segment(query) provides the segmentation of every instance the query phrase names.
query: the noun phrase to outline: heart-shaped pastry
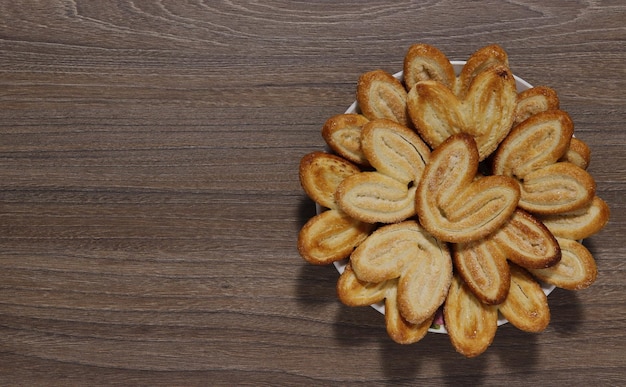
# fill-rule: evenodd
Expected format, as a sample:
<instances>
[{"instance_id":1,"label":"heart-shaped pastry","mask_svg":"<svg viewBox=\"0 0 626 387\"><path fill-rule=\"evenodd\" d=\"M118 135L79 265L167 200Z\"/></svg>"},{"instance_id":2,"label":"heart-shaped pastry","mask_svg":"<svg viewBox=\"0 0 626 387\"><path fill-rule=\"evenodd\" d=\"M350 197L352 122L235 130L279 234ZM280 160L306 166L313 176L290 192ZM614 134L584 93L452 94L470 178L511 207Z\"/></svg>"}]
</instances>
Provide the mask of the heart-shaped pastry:
<instances>
[{"instance_id":1,"label":"heart-shaped pastry","mask_svg":"<svg viewBox=\"0 0 626 387\"><path fill-rule=\"evenodd\" d=\"M407 93L401 82L392 75L382 70L375 70L362 74L359 78L357 85L356 99L363 114L369 119L386 118L406 126L409 125L406 106Z\"/></svg>"},{"instance_id":2,"label":"heart-shaped pastry","mask_svg":"<svg viewBox=\"0 0 626 387\"><path fill-rule=\"evenodd\" d=\"M384 226L376 230L352 253L350 261L357 278L364 281L376 283L391 279L398 278L398 308L403 317L412 324L419 324L432 317L445 298L452 276L452 261L447 245L428 234L416 221L409 220L399 223Z\"/></svg>"},{"instance_id":3,"label":"heart-shaped pastry","mask_svg":"<svg viewBox=\"0 0 626 387\"><path fill-rule=\"evenodd\" d=\"M501 66L495 66L483 71L474 78L466 96L460 100L447 86L435 81L425 81L417 83L408 93L407 104L409 115L420 136L433 148L437 147L451 135L459 133L466 133L473 136L478 146L480 160L484 159L490 155L507 135L512 126L517 97L515 81L513 75L507 67Z\"/></svg>"},{"instance_id":4,"label":"heart-shaped pastry","mask_svg":"<svg viewBox=\"0 0 626 387\"><path fill-rule=\"evenodd\" d=\"M555 163L564 155L569 147L574 129L573 122L566 112L559 110L552 110L533 115L514 128L502 142L494 155L493 166L493 173L523 179L531 172L542 167Z\"/></svg>"},{"instance_id":5,"label":"heart-shaped pastry","mask_svg":"<svg viewBox=\"0 0 626 387\"><path fill-rule=\"evenodd\" d=\"M299 175L302 187L310 198L322 207L329 209L310 219L301 229L298 236L298 249L301 256L307 261L313 264L324 265L346 258L354 249L361 242L372 232L374 225L365 223L349 217L339 209L335 199L335 192L340 182L349 176L360 172L359 168L346 160L337 156L321 152L314 152L304 156L301 160L299 168Z\"/></svg>"},{"instance_id":6,"label":"heart-shaped pastry","mask_svg":"<svg viewBox=\"0 0 626 387\"><path fill-rule=\"evenodd\" d=\"M416 194L416 209L420 222L426 230L440 240L448 242L465 243L482 238L492 233L505 223L515 211L520 196L519 185L515 180L504 176L489 176L476 179L478 167L478 151L475 142L471 136L466 134L458 134L450 137L430 154L430 160L423 173Z\"/></svg>"},{"instance_id":7,"label":"heart-shaped pastry","mask_svg":"<svg viewBox=\"0 0 626 387\"><path fill-rule=\"evenodd\" d=\"M393 121L385 119L379 119L368 122L363 128L361 141L363 152L370 163L377 171L393 178L405 184L411 183L416 184L420 179L430 154L430 149L414 131Z\"/></svg>"},{"instance_id":8,"label":"heart-shaped pastry","mask_svg":"<svg viewBox=\"0 0 626 387\"><path fill-rule=\"evenodd\" d=\"M377 119L369 122L362 128L361 144L363 152L370 163L376 170L353 175L346 179L337 187L336 200L342 210L356 219L370 223L395 223L415 215L415 197L416 185L421 177L430 153L429 147L411 130L393 121L386 119Z\"/></svg>"},{"instance_id":9,"label":"heart-shaped pastry","mask_svg":"<svg viewBox=\"0 0 626 387\"><path fill-rule=\"evenodd\" d=\"M525 175L521 185L521 196L519 202L519 207L536 214L555 214L573 211L585 207L594 198L596 187L595 180L588 172L569 162L558 162L538 169Z\"/></svg>"},{"instance_id":10,"label":"heart-shaped pastry","mask_svg":"<svg viewBox=\"0 0 626 387\"><path fill-rule=\"evenodd\" d=\"M569 147L565 154L558 161L567 161L572 163L576 165L582 169L587 169L590 163L591 159L591 151L587 144L581 140L573 136L570 141Z\"/></svg>"}]
</instances>

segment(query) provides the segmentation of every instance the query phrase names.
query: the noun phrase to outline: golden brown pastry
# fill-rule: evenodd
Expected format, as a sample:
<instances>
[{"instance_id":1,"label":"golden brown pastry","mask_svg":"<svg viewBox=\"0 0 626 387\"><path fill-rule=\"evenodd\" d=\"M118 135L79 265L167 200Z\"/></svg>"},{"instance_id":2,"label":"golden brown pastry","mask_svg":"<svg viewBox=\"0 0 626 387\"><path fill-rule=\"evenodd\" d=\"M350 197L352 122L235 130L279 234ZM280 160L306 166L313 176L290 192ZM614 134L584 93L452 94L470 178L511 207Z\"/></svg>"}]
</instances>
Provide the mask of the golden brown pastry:
<instances>
[{"instance_id":1,"label":"golden brown pastry","mask_svg":"<svg viewBox=\"0 0 626 387\"><path fill-rule=\"evenodd\" d=\"M460 73L456 85L455 94L462 98L467 94L471 84L476 77L482 72L490 68L497 66L509 68L507 53L499 45L493 44L481 48L474 52L467 60Z\"/></svg>"},{"instance_id":2,"label":"golden brown pastry","mask_svg":"<svg viewBox=\"0 0 626 387\"><path fill-rule=\"evenodd\" d=\"M341 274L337 283L337 290L339 298L345 305L352 306L365 306L385 300L385 321L388 334L394 341L400 344L409 344L417 342L426 335L430 326L432 325L433 317L426 319L422 324L413 324L407 321L400 313L397 306L397 279L389 280L374 284L359 280L354 273L349 262L345 267L344 272Z\"/></svg>"},{"instance_id":3,"label":"golden brown pastry","mask_svg":"<svg viewBox=\"0 0 626 387\"><path fill-rule=\"evenodd\" d=\"M369 223L395 223L415 215L415 186L409 187L405 184L386 175L376 172L363 172L347 177L338 187L336 193L336 199L341 209L350 216L361 221Z\"/></svg>"},{"instance_id":4,"label":"golden brown pastry","mask_svg":"<svg viewBox=\"0 0 626 387\"><path fill-rule=\"evenodd\" d=\"M474 294L481 302L491 305L495 305L503 302L508 293L510 285L510 277L509 268L506 257L498 244L491 239L481 239L481 240L468 243L465 244L461 243L453 245L453 256L454 268Z\"/></svg>"},{"instance_id":5,"label":"golden brown pastry","mask_svg":"<svg viewBox=\"0 0 626 387\"><path fill-rule=\"evenodd\" d=\"M511 275L511 286L507 297L503 303L498 306L500 313L512 324L519 329L528 332L539 332L544 330L550 322L550 312L548 304L547 297L539 284L528 272L516 265L511 265L510 269Z\"/></svg>"},{"instance_id":6,"label":"golden brown pastry","mask_svg":"<svg viewBox=\"0 0 626 387\"><path fill-rule=\"evenodd\" d=\"M447 246L427 233L416 221L409 220L399 223L383 226L370 235L351 255L351 265L357 277L363 281L376 283L395 278L399 278L398 287L398 307L403 317L408 321L414 324L420 324L432 316L443 302L452 277L452 266L451 257Z\"/></svg>"},{"instance_id":7,"label":"golden brown pastry","mask_svg":"<svg viewBox=\"0 0 626 387\"><path fill-rule=\"evenodd\" d=\"M474 295L469 288L459 277L455 275L449 290L444 306L444 317L448 334L451 341L456 351L467 357L474 357L479 355L485 351L491 344L494 338L497 328L497 322L498 316L497 307L480 302Z\"/></svg>"},{"instance_id":8,"label":"golden brown pastry","mask_svg":"<svg viewBox=\"0 0 626 387\"><path fill-rule=\"evenodd\" d=\"M415 84L421 81L430 80L440 82L451 90L455 90L456 78L454 69L448 58L440 50L433 46L426 44L415 44L410 46L405 56L403 66L403 75L405 86L407 91L411 90Z\"/></svg>"},{"instance_id":9,"label":"golden brown pastry","mask_svg":"<svg viewBox=\"0 0 626 387\"><path fill-rule=\"evenodd\" d=\"M359 280L356 276L349 262L346 265L337 282L337 291L338 297L343 304L354 307L359 306L368 306L383 301L385 298L389 289L397 287L397 280L393 279L375 283L368 282Z\"/></svg>"},{"instance_id":10,"label":"golden brown pastry","mask_svg":"<svg viewBox=\"0 0 626 387\"><path fill-rule=\"evenodd\" d=\"M356 164L366 166L369 164L361 149L361 132L362 128L369 120L363 115L354 113L350 114L346 113L330 117L325 123L322 129L322 137L334 152L344 158Z\"/></svg>"},{"instance_id":11,"label":"golden brown pastry","mask_svg":"<svg viewBox=\"0 0 626 387\"><path fill-rule=\"evenodd\" d=\"M585 142L575 137L572 137L569 147L565 154L561 157L560 161L568 161L576 165L581 168L586 170L590 164L591 156L591 151Z\"/></svg>"},{"instance_id":12,"label":"golden brown pastry","mask_svg":"<svg viewBox=\"0 0 626 387\"><path fill-rule=\"evenodd\" d=\"M385 299L385 322L388 335L396 342L400 344L411 344L420 340L426 335L434 320L434 314L418 324L413 324L405 319L400 312L397 302L397 287L392 287L387 290L387 295Z\"/></svg>"},{"instance_id":13,"label":"golden brown pastry","mask_svg":"<svg viewBox=\"0 0 626 387\"><path fill-rule=\"evenodd\" d=\"M514 126L518 125L531 116L544 111L559 109L559 100L556 92L554 89L544 86L537 86L526 90L518 94L517 103L515 113Z\"/></svg>"},{"instance_id":14,"label":"golden brown pastry","mask_svg":"<svg viewBox=\"0 0 626 387\"><path fill-rule=\"evenodd\" d=\"M498 230L493 235L489 237L494 240L503 251L509 260L525 268L542 268L549 267L557 263L561 257L560 249L556 239L545 225L532 215L518 208L510 219Z\"/></svg>"},{"instance_id":15,"label":"golden brown pastry","mask_svg":"<svg viewBox=\"0 0 626 387\"><path fill-rule=\"evenodd\" d=\"M377 119L370 122L363 127L362 138L362 149L367 159L376 170L405 184L415 183L420 179L430 154L430 149L414 131L393 121L385 119Z\"/></svg>"},{"instance_id":16,"label":"golden brown pastry","mask_svg":"<svg viewBox=\"0 0 626 387\"><path fill-rule=\"evenodd\" d=\"M419 134L432 148L436 148L452 134L463 133L470 134L476 141L481 161L497 149L499 143L506 137L513 123L513 116L516 105L517 95L514 77L508 68L503 66L495 66L483 71L474 78L467 94L463 99L459 99L453 92L441 83L433 81L423 81L416 84L410 91L407 98L407 105L409 116Z\"/></svg>"},{"instance_id":17,"label":"golden brown pastry","mask_svg":"<svg viewBox=\"0 0 626 387\"><path fill-rule=\"evenodd\" d=\"M325 265L348 257L357 246L373 231L374 225L368 224L351 218L339 210L329 210L321 213L310 219L301 229L298 236L298 249L301 256L307 261L312 264L319 265Z\"/></svg>"},{"instance_id":18,"label":"golden brown pastry","mask_svg":"<svg viewBox=\"0 0 626 387\"><path fill-rule=\"evenodd\" d=\"M359 106L364 116L371 120L379 118L384 118L392 120L405 126L409 125L406 109L406 91L401 82L390 74L382 70L375 70L362 74L359 78L357 85L357 91L356 98Z\"/></svg>"},{"instance_id":19,"label":"golden brown pastry","mask_svg":"<svg viewBox=\"0 0 626 387\"><path fill-rule=\"evenodd\" d=\"M541 281L564 289L573 290L580 290L588 287L596 280L597 274L597 267L594 259L590 252L580 243L573 240L562 238L557 238L561 249L562 258L557 264L551 267L543 269L530 269L531 273Z\"/></svg>"},{"instance_id":20,"label":"golden brown pastry","mask_svg":"<svg viewBox=\"0 0 626 387\"><path fill-rule=\"evenodd\" d=\"M306 155L301 159L299 167L299 178L303 189L310 198L321 206L333 209L337 208L335 197L335 192L337 187L346 177L360 172L359 168L353 164L342 158L334 155L322 152L313 152Z\"/></svg>"},{"instance_id":21,"label":"golden brown pastry","mask_svg":"<svg viewBox=\"0 0 626 387\"><path fill-rule=\"evenodd\" d=\"M416 209L420 222L426 230L439 239L446 242L465 243L485 237L495 231L509 219L515 210L520 197L518 182L504 176L489 176L475 179L478 168L478 153L475 142L471 136L466 134L458 134L452 136L432 152L417 189L416 198Z\"/></svg>"},{"instance_id":22,"label":"golden brown pastry","mask_svg":"<svg viewBox=\"0 0 626 387\"><path fill-rule=\"evenodd\" d=\"M574 129L572 120L566 112L559 110L553 110L536 114L527 119L513 129L502 142L494 155L493 168L493 174L515 177L522 180L533 171L556 162L563 156L569 147Z\"/></svg>"},{"instance_id":23,"label":"golden brown pastry","mask_svg":"<svg viewBox=\"0 0 626 387\"><path fill-rule=\"evenodd\" d=\"M580 209L570 212L566 212L553 215L549 215L541 216L540 218L544 225L549 229L551 233L557 237L566 238L574 240L578 240L586 238L600 231L608 222L610 215L610 210L606 202L596 195L588 205Z\"/></svg>"},{"instance_id":24,"label":"golden brown pastry","mask_svg":"<svg viewBox=\"0 0 626 387\"><path fill-rule=\"evenodd\" d=\"M569 162L558 162L533 171L524 176L520 186L521 190L521 196L519 202L519 207L535 214L547 215L575 211L588 205L595 195L596 187L595 180L588 172Z\"/></svg>"}]
</instances>

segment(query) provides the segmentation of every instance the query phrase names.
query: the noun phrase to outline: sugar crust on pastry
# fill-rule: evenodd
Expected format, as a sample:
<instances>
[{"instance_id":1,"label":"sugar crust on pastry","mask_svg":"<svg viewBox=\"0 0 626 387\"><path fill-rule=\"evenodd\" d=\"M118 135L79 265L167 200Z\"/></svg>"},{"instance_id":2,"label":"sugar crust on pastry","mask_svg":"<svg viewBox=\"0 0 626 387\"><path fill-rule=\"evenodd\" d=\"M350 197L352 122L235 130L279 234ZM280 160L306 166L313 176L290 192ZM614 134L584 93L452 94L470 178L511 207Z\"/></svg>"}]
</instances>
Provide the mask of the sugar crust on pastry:
<instances>
[{"instance_id":1,"label":"sugar crust on pastry","mask_svg":"<svg viewBox=\"0 0 626 387\"><path fill-rule=\"evenodd\" d=\"M387 118L406 126L409 125L406 109L406 91L401 82L392 75L382 70L375 70L362 74L359 78L357 85L356 99L362 112L368 119Z\"/></svg>"},{"instance_id":2,"label":"sugar crust on pastry","mask_svg":"<svg viewBox=\"0 0 626 387\"><path fill-rule=\"evenodd\" d=\"M369 165L367 159L361 149L361 133L362 127L369 121L364 115L353 113L343 113L328 118L323 127L321 133L324 140L334 152L346 159L356 164L365 166Z\"/></svg>"},{"instance_id":3,"label":"sugar crust on pastry","mask_svg":"<svg viewBox=\"0 0 626 387\"><path fill-rule=\"evenodd\" d=\"M475 180L478 167L478 153L475 142L471 136L466 134L458 134L452 136L431 153L430 161L423 173L416 195L416 211L423 227L436 237L447 242L465 243L485 237L495 231L509 219L516 207L520 196L519 185L513 179L503 176L488 176Z\"/></svg>"}]
</instances>

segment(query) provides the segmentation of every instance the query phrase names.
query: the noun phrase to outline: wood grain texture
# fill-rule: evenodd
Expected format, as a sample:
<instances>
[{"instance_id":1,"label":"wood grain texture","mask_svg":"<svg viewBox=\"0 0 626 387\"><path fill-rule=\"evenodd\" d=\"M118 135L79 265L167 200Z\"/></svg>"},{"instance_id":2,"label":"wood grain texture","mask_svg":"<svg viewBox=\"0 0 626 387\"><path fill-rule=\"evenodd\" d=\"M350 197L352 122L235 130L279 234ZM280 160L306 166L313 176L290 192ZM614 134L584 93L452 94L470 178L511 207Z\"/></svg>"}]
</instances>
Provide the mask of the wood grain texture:
<instances>
[{"instance_id":1,"label":"wood grain texture","mask_svg":"<svg viewBox=\"0 0 626 387\"><path fill-rule=\"evenodd\" d=\"M626 5L621 1L373 1L320 2L159 0L151 1L49 0L0 3L0 385L49 385L306 385L404 384L409 385L621 385L626 379L625 241L626 231L626 101L622 93L626 88ZM464 59L481 46L495 42L507 49L513 72L536 85L547 85L558 91L562 108L571 114L577 135L593 150L590 171L597 180L599 195L609 203L613 215L607 228L584 242L598 260L599 276L593 287L579 292L556 290L549 298L553 321L543 334L526 334L508 325L500 328L490 350L470 361L455 353L446 335L430 334L416 345L400 346L388 339L381 314L370 308L347 308L335 296L336 271L331 267L311 267L297 255L296 233L315 210L299 186L297 168L302 155L325 147L319 131L327 118L344 111L354 99L356 80L362 72L379 68L399 72L406 49L415 42L432 43L453 59Z\"/></svg>"}]
</instances>

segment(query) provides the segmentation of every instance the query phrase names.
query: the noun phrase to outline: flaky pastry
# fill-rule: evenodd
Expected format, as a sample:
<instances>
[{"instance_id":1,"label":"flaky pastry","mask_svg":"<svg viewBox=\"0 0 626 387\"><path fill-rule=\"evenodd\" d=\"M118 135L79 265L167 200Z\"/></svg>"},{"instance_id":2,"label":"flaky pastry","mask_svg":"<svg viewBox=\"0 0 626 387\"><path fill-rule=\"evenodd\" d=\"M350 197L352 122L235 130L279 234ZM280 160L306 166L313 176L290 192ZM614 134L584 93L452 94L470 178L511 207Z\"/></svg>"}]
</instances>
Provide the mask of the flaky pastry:
<instances>
[{"instance_id":1,"label":"flaky pastry","mask_svg":"<svg viewBox=\"0 0 626 387\"><path fill-rule=\"evenodd\" d=\"M420 179L430 155L430 149L414 131L393 121L385 119L377 119L370 122L364 126L361 139L363 152L370 163L376 170L405 184L416 183Z\"/></svg>"},{"instance_id":2,"label":"flaky pastry","mask_svg":"<svg viewBox=\"0 0 626 387\"><path fill-rule=\"evenodd\" d=\"M457 96L463 97L467 94L474 79L481 73L493 67L504 67L508 68L509 66L507 53L498 44L492 44L480 48L470 55L470 56L463 67L458 77L454 91Z\"/></svg>"},{"instance_id":3,"label":"flaky pastry","mask_svg":"<svg viewBox=\"0 0 626 387\"><path fill-rule=\"evenodd\" d=\"M610 210L607 203L596 195L587 206L571 212L566 212L553 215L546 215L539 218L554 236L576 240L584 239L600 231L608 222L610 215Z\"/></svg>"},{"instance_id":4,"label":"flaky pastry","mask_svg":"<svg viewBox=\"0 0 626 387\"><path fill-rule=\"evenodd\" d=\"M485 304L494 305L501 303L506 297L508 293L510 285L510 276L509 269L506 257L504 253L497 243L491 239L482 239L468 243L458 243L453 245L453 259L455 271L460 275L476 297Z\"/></svg>"},{"instance_id":5,"label":"flaky pastry","mask_svg":"<svg viewBox=\"0 0 626 387\"><path fill-rule=\"evenodd\" d=\"M348 216L344 213L338 210L327 210L308 220L306 224L302 227L298 235L298 249L301 256L310 263L318 265L325 265L348 257L352 252L373 230L374 226L370 224L356 220Z\"/></svg>"},{"instance_id":6,"label":"flaky pastry","mask_svg":"<svg viewBox=\"0 0 626 387\"><path fill-rule=\"evenodd\" d=\"M361 149L361 133L362 127L369 121L364 115L353 113L346 113L344 114L339 114L329 118L325 123L322 129L322 137L333 151L344 158L356 164L366 166L369 164Z\"/></svg>"},{"instance_id":7,"label":"flaky pastry","mask_svg":"<svg viewBox=\"0 0 626 387\"><path fill-rule=\"evenodd\" d=\"M550 313L547 298L540 285L527 271L516 265L510 265L511 281L510 288L507 298L497 307L501 314L512 324L519 329L528 332L539 332L545 329L549 323L550 319Z\"/></svg>"},{"instance_id":8,"label":"flaky pastry","mask_svg":"<svg viewBox=\"0 0 626 387\"><path fill-rule=\"evenodd\" d=\"M533 171L525 175L520 185L521 194L518 206L532 213L546 215L574 211L584 207L594 198L596 189L596 182L589 173L577 166L568 162L558 162Z\"/></svg>"},{"instance_id":9,"label":"flaky pastry","mask_svg":"<svg viewBox=\"0 0 626 387\"><path fill-rule=\"evenodd\" d=\"M443 302L452 278L452 266L451 257L447 246L429 234L415 221L408 220L403 222L384 226L376 230L352 253L350 261L356 276L363 281L376 283L391 279L398 278L398 308L405 319L414 324L419 324L432 316Z\"/></svg>"},{"instance_id":10,"label":"flaky pastry","mask_svg":"<svg viewBox=\"0 0 626 387\"><path fill-rule=\"evenodd\" d=\"M493 158L493 173L523 179L533 171L556 162L564 155L568 148L573 134L574 128L573 122L567 113L561 110L552 110L533 115L511 130L507 137L501 143Z\"/></svg>"},{"instance_id":11,"label":"flaky pastry","mask_svg":"<svg viewBox=\"0 0 626 387\"><path fill-rule=\"evenodd\" d=\"M421 81L431 80L436 81L441 83L450 89L455 91L456 77L454 68L445 54L435 47L427 44L414 44L408 49L403 62L403 76L406 89L408 91L412 89L414 85Z\"/></svg>"},{"instance_id":12,"label":"flaky pastry","mask_svg":"<svg viewBox=\"0 0 626 387\"><path fill-rule=\"evenodd\" d=\"M572 137L569 148L563 156L558 161L567 161L572 163L583 169L587 169L590 163L591 159L591 151L587 144L581 140L575 137Z\"/></svg>"},{"instance_id":13,"label":"flaky pastry","mask_svg":"<svg viewBox=\"0 0 626 387\"><path fill-rule=\"evenodd\" d=\"M561 249L562 258L557 264L545 269L529 269L534 276L543 282L554 285L560 288L571 290L578 290L587 288L596 280L597 274L597 266L593 257L587 248L577 241L564 238L557 238Z\"/></svg>"},{"instance_id":14,"label":"flaky pastry","mask_svg":"<svg viewBox=\"0 0 626 387\"><path fill-rule=\"evenodd\" d=\"M466 96L460 100L447 86L435 81L425 81L419 82L409 91L407 99L407 105L409 116L420 135L432 148L436 148L446 139L453 134L464 133L472 135L478 146L480 160L484 159L490 155L507 135L512 125L517 96L514 76L506 66L495 66L483 71L473 79Z\"/></svg>"},{"instance_id":15,"label":"flaky pastry","mask_svg":"<svg viewBox=\"0 0 626 387\"><path fill-rule=\"evenodd\" d=\"M478 300L466 284L456 275L455 275L446 298L443 311L447 331L452 344L456 351L467 357L476 357L485 351L491 344L495 336L497 328L498 311L496 306L485 304Z\"/></svg>"},{"instance_id":16,"label":"flaky pastry","mask_svg":"<svg viewBox=\"0 0 626 387\"><path fill-rule=\"evenodd\" d=\"M530 268L544 268L552 266L560 260L561 256L560 248L557 241L548 228L534 216L518 208L507 222L491 236L489 238L494 240L503 251L509 260L523 267Z\"/></svg>"},{"instance_id":17,"label":"flaky pastry","mask_svg":"<svg viewBox=\"0 0 626 387\"><path fill-rule=\"evenodd\" d=\"M363 114L369 119L386 118L397 122L408 127L409 123L406 110L406 92L404 87L401 82L392 75L382 70L375 70L362 74L359 78L357 85L356 99Z\"/></svg>"},{"instance_id":18,"label":"flaky pastry","mask_svg":"<svg viewBox=\"0 0 626 387\"><path fill-rule=\"evenodd\" d=\"M338 156L323 152L313 152L304 156L301 160L299 166L299 177L301 185L307 196L324 208L336 209L335 192L338 185L347 177L361 171L358 167L346 160Z\"/></svg>"},{"instance_id":19,"label":"flaky pastry","mask_svg":"<svg viewBox=\"0 0 626 387\"><path fill-rule=\"evenodd\" d=\"M420 181L416 195L416 209L420 222L426 230L442 241L450 242L465 243L482 238L492 233L505 223L514 212L520 197L519 185L513 179L503 176L488 176L476 179L478 167L478 153L475 142L471 136L466 134L458 134L450 137L430 154L430 159Z\"/></svg>"},{"instance_id":20,"label":"flaky pastry","mask_svg":"<svg viewBox=\"0 0 626 387\"><path fill-rule=\"evenodd\" d=\"M433 317L428 318L423 322L419 324L413 324L407 321L400 313L397 306L397 279L389 280L374 284L359 280L354 273L349 262L345 267L344 272L341 274L337 283L337 290L339 298L343 303L349 306L364 306L380 302L384 300L385 310L385 322L388 335L396 342L400 344L409 344L417 342L425 336L433 321Z\"/></svg>"},{"instance_id":21,"label":"flaky pastry","mask_svg":"<svg viewBox=\"0 0 626 387\"><path fill-rule=\"evenodd\" d=\"M517 105L515 111L514 126L516 126L531 116L544 111L560 109L559 108L560 103L556 92L554 89L544 86L538 86L525 90L518 94Z\"/></svg>"}]
</instances>

